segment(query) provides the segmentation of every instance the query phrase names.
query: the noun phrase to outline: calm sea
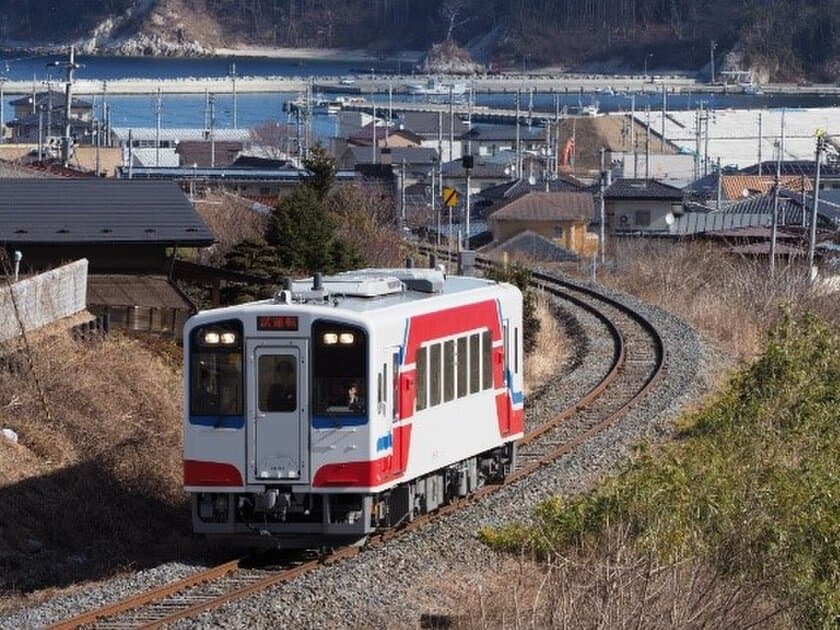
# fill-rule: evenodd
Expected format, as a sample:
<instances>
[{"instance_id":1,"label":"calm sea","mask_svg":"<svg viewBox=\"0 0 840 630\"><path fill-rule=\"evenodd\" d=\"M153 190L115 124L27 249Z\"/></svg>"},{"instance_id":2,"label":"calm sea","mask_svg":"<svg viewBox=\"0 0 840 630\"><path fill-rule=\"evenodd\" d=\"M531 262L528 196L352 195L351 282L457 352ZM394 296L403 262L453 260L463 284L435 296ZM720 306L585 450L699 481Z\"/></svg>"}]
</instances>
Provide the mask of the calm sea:
<instances>
[{"instance_id":1,"label":"calm sea","mask_svg":"<svg viewBox=\"0 0 840 630\"><path fill-rule=\"evenodd\" d=\"M130 77L146 78L221 77L228 75L234 62L238 76L335 76L352 74L373 68L374 72L393 72L398 69L396 62L388 61L373 63L244 57L234 58L158 58L82 57L77 60L84 65L77 72L78 78L107 79ZM840 105L839 97L743 95L718 95L695 93L668 97L668 109L693 109L702 102L712 109L831 107ZM237 98L237 117L239 127L249 128L267 120L287 120L282 103L297 96L291 93L239 94ZM199 127L204 125L204 95L162 95L162 126L167 127ZM0 74L11 80L56 81L62 74L47 64L64 59L55 56L17 57L9 54L0 58ZM112 96L108 97L113 126L130 127L154 126L154 104L151 96ZM597 102L601 111L629 111L631 106L630 94L583 94L572 93L560 95L559 106L571 109ZM216 94L215 99L216 127L233 127L233 102L231 94ZM524 113L532 103L533 111L555 111L555 96L536 92L532 98L523 94L520 103ZM498 107L515 107L515 96L510 94L478 94L476 104ZM318 114L314 120L314 132L320 137L328 137L336 132L334 117ZM661 108L661 97L657 95L635 95L636 111L643 111L646 106L656 109ZM95 110L98 116L101 110L101 97L94 97ZM375 100L384 104L388 96L378 95ZM4 114L7 120L12 116L8 106Z\"/></svg>"}]
</instances>

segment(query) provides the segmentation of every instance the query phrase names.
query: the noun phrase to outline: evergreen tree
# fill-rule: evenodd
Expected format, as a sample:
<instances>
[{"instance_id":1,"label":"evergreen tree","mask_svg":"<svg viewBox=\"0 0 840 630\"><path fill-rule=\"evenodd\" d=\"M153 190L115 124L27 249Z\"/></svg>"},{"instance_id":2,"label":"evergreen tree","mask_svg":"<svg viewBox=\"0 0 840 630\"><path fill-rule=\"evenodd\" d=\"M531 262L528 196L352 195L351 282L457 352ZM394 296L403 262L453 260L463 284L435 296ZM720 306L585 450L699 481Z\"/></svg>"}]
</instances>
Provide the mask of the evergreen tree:
<instances>
[{"instance_id":1,"label":"evergreen tree","mask_svg":"<svg viewBox=\"0 0 840 630\"><path fill-rule=\"evenodd\" d=\"M535 348L536 338L540 328L540 322L536 315L536 308L534 292L530 287L531 271L526 267L517 263L505 267L495 266L486 272L487 278L501 282L505 282L515 285L523 293L523 347L526 353L531 353Z\"/></svg>"},{"instance_id":2,"label":"evergreen tree","mask_svg":"<svg viewBox=\"0 0 840 630\"><path fill-rule=\"evenodd\" d=\"M242 272L271 281L264 284L260 283L244 284L228 284L222 291L222 302L227 303L241 303L269 297L274 294L274 282L279 280L285 272L280 264L277 249L269 245L262 239L246 239L237 244L231 251L226 254L224 268L229 270Z\"/></svg>"},{"instance_id":3,"label":"evergreen tree","mask_svg":"<svg viewBox=\"0 0 840 630\"><path fill-rule=\"evenodd\" d=\"M324 148L318 143L311 149L309 157L302 162L309 173L305 180L305 185L312 189L321 201L325 200L335 180L336 167L334 159L330 156Z\"/></svg>"}]
</instances>

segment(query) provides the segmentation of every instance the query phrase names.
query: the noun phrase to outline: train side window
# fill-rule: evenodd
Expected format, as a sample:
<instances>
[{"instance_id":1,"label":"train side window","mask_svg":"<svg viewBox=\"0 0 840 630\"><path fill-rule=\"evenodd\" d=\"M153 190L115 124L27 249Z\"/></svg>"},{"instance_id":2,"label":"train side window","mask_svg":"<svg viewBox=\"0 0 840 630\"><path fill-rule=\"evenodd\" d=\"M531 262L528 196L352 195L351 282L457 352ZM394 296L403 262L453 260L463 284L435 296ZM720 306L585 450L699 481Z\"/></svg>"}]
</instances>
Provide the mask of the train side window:
<instances>
[{"instance_id":1,"label":"train side window","mask_svg":"<svg viewBox=\"0 0 840 630\"><path fill-rule=\"evenodd\" d=\"M380 403L384 402L384 388L385 374L385 370L387 366L384 366L382 371L377 375L377 402Z\"/></svg>"},{"instance_id":2,"label":"train side window","mask_svg":"<svg viewBox=\"0 0 840 630\"><path fill-rule=\"evenodd\" d=\"M457 367L457 396L460 398L466 396L468 392L468 364L467 341L466 337L457 338L457 355L456 359Z\"/></svg>"},{"instance_id":3,"label":"train side window","mask_svg":"<svg viewBox=\"0 0 840 630\"><path fill-rule=\"evenodd\" d=\"M469 389L470 393L477 393L480 389L480 335L477 333L469 336Z\"/></svg>"},{"instance_id":4,"label":"train side window","mask_svg":"<svg viewBox=\"0 0 840 630\"><path fill-rule=\"evenodd\" d=\"M442 379L441 352L441 343L435 343L429 347L429 381L430 389L429 406L439 405L441 401L441 383Z\"/></svg>"},{"instance_id":5,"label":"train side window","mask_svg":"<svg viewBox=\"0 0 840 630\"><path fill-rule=\"evenodd\" d=\"M492 345L491 335L489 331L482 332L482 375L483 389L490 389L492 385L491 353Z\"/></svg>"},{"instance_id":6,"label":"train side window","mask_svg":"<svg viewBox=\"0 0 840 630\"><path fill-rule=\"evenodd\" d=\"M444 402L448 402L454 399L455 385L455 344L454 340L444 341L443 356L443 378Z\"/></svg>"},{"instance_id":7,"label":"train side window","mask_svg":"<svg viewBox=\"0 0 840 630\"><path fill-rule=\"evenodd\" d=\"M427 404L427 349L423 347L418 349L416 357L416 410L420 411L426 408Z\"/></svg>"}]
</instances>

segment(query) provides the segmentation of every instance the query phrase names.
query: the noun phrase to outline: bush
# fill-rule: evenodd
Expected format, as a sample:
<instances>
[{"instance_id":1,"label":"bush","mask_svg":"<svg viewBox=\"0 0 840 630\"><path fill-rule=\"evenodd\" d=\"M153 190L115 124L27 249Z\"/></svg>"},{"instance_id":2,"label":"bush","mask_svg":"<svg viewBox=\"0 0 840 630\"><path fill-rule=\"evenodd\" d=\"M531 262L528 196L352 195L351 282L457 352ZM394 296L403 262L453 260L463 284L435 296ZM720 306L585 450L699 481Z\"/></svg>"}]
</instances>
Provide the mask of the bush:
<instances>
[{"instance_id":1,"label":"bush","mask_svg":"<svg viewBox=\"0 0 840 630\"><path fill-rule=\"evenodd\" d=\"M790 603L801 626L830 627L840 614L840 462L840 332L809 314L798 320L786 317L772 330L761 358L735 376L722 396L708 408L691 416L680 426L677 443L666 445L657 453L644 450L622 475L612 478L590 494L570 499L554 498L539 505L530 524L521 523L482 532L485 541L498 548L512 550L527 549L544 559L572 546L595 546L607 530L619 523L626 525L638 550L653 553L666 562L701 557L724 575L748 583L769 582L777 595Z\"/></svg>"},{"instance_id":2,"label":"bush","mask_svg":"<svg viewBox=\"0 0 840 630\"><path fill-rule=\"evenodd\" d=\"M535 294L530 287L531 271L525 266L516 263L506 266L495 266L486 272L486 278L500 282L506 282L517 286L523 294L523 348L528 355L535 349L537 336L540 329L540 322L537 316L537 311Z\"/></svg>"}]
</instances>

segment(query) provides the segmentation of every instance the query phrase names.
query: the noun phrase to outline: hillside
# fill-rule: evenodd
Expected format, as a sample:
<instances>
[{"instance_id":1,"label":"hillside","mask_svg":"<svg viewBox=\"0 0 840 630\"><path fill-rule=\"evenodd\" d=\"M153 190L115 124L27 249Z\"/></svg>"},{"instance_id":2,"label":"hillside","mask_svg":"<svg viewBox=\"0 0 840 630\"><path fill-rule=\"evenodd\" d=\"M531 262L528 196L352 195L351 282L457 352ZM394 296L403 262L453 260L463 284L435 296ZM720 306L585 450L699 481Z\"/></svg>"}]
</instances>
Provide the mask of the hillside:
<instances>
[{"instance_id":1,"label":"hillside","mask_svg":"<svg viewBox=\"0 0 840 630\"><path fill-rule=\"evenodd\" d=\"M243 0L87 0L77 3L37 0L0 0L0 46L27 47L80 43L86 51L126 54L211 54L215 48L244 46L362 48L385 53L399 49L424 49L450 35L485 61L508 68L583 64L595 68L640 69L648 58L648 66L700 70L708 61L709 41L718 41L719 65L725 53L733 50L743 64L754 67L764 78L836 80L840 74L840 46L835 35L840 29L840 0L743 0L702 2L698 0L554 0Z\"/></svg>"}]
</instances>

